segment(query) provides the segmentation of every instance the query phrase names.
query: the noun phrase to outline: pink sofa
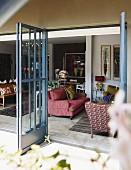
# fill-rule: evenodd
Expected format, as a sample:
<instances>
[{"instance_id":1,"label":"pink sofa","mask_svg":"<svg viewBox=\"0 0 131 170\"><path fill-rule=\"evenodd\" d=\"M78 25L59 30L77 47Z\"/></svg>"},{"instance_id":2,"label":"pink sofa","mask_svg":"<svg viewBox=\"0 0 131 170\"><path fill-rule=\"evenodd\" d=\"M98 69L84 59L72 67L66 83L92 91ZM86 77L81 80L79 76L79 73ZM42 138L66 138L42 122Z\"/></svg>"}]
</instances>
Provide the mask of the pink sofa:
<instances>
[{"instance_id":1,"label":"pink sofa","mask_svg":"<svg viewBox=\"0 0 131 170\"><path fill-rule=\"evenodd\" d=\"M62 88L55 89L48 91L48 114L50 115L61 116L65 116L70 117L71 120L72 118L72 117L79 113L82 109L84 109L85 102L89 101L91 99L83 96L78 95L80 94L75 94L77 95L76 99L67 99L66 93L64 87L60 87Z\"/></svg>"}]
</instances>

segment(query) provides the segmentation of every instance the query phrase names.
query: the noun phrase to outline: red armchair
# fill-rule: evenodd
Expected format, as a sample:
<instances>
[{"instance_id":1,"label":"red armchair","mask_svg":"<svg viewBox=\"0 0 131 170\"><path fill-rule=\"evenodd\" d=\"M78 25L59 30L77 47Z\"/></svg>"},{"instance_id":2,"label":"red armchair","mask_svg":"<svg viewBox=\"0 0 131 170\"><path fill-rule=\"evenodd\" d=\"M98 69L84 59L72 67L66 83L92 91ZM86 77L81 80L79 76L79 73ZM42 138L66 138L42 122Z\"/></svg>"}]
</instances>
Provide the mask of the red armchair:
<instances>
[{"instance_id":1,"label":"red armchair","mask_svg":"<svg viewBox=\"0 0 131 170\"><path fill-rule=\"evenodd\" d=\"M89 120L91 127L91 136L93 139L93 131L102 132L109 132L110 130L108 124L108 123L110 119L110 115L108 113L108 109L110 106L110 104L104 104L100 105L95 103L87 102L86 101L85 106L86 110Z\"/></svg>"}]
</instances>

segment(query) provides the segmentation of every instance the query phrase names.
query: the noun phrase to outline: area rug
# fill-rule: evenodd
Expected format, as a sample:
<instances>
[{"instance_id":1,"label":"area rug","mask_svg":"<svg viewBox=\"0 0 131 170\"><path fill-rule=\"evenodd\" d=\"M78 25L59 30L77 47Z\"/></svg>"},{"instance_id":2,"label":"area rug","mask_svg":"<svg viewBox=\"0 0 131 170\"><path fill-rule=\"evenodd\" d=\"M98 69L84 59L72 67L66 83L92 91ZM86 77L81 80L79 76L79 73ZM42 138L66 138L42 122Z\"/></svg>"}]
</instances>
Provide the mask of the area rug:
<instances>
[{"instance_id":1,"label":"area rug","mask_svg":"<svg viewBox=\"0 0 131 170\"><path fill-rule=\"evenodd\" d=\"M12 107L8 107L4 109L0 110L0 115L11 116L12 117L16 117L16 106L10 106ZM27 113L28 115L28 109L24 109L23 113L22 111L22 116L26 115Z\"/></svg>"},{"instance_id":2,"label":"area rug","mask_svg":"<svg viewBox=\"0 0 131 170\"><path fill-rule=\"evenodd\" d=\"M12 105L14 106L7 107L1 110L0 111L0 115L11 116L12 117L16 117L16 105ZM23 95L22 110L22 116L29 114L29 105L28 101L29 101L28 97L30 97L26 94ZM33 101L33 96L31 96L31 111L32 113L34 108Z\"/></svg>"},{"instance_id":3,"label":"area rug","mask_svg":"<svg viewBox=\"0 0 131 170\"><path fill-rule=\"evenodd\" d=\"M91 134L91 128L89 120L87 114L84 114L84 115L77 123L72 126L69 130L79 132ZM109 136L109 133L107 132L99 132L93 131L93 134L98 135L105 136Z\"/></svg>"}]
</instances>

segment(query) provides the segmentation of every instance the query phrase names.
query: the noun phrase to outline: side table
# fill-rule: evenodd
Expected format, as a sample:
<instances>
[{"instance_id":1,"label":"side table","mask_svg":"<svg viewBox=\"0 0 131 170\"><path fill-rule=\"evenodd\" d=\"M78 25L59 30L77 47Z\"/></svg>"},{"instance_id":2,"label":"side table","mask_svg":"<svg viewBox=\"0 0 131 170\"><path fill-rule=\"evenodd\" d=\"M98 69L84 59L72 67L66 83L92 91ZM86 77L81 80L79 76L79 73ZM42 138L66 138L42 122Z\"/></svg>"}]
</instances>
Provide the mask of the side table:
<instances>
[{"instance_id":1,"label":"side table","mask_svg":"<svg viewBox=\"0 0 131 170\"><path fill-rule=\"evenodd\" d=\"M93 91L93 101L97 103L98 102L103 100L103 91L105 90L101 89L94 88Z\"/></svg>"}]
</instances>

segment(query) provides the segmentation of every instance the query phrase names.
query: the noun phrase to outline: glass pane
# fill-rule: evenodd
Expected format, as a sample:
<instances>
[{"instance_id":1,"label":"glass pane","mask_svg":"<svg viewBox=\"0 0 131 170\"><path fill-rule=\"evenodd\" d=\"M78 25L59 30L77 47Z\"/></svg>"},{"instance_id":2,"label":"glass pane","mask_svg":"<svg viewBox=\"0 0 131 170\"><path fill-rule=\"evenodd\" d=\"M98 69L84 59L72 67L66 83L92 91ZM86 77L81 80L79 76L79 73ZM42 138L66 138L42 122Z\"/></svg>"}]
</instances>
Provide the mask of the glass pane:
<instances>
[{"instance_id":1,"label":"glass pane","mask_svg":"<svg viewBox=\"0 0 131 170\"><path fill-rule=\"evenodd\" d=\"M42 44L41 33L37 32L36 35L36 78L41 77L41 70L42 56Z\"/></svg>"},{"instance_id":2,"label":"glass pane","mask_svg":"<svg viewBox=\"0 0 131 170\"><path fill-rule=\"evenodd\" d=\"M41 91L42 93L41 88L42 90L41 85L41 81L39 81L37 82L36 95L36 111L37 115L36 120L36 124L39 126L41 126L41 118L42 112L41 108L42 104L42 95Z\"/></svg>"}]
</instances>

